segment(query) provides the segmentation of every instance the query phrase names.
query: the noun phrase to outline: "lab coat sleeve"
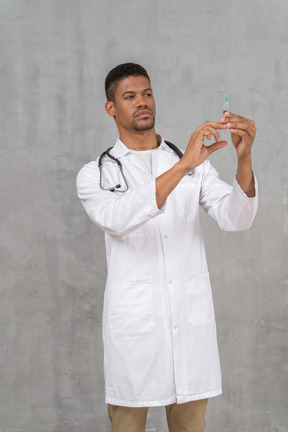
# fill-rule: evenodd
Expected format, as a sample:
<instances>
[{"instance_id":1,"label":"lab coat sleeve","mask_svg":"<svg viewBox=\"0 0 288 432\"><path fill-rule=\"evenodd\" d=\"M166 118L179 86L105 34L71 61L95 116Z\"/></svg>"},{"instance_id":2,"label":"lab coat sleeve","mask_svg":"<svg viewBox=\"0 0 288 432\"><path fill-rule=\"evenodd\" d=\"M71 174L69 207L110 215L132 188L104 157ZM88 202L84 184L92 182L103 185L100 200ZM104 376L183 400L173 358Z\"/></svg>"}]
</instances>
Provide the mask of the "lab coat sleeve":
<instances>
[{"instance_id":1,"label":"lab coat sleeve","mask_svg":"<svg viewBox=\"0 0 288 432\"><path fill-rule=\"evenodd\" d=\"M156 202L156 187L155 180L153 179L135 191L130 189L124 193L104 191L100 188L99 178L100 179L98 166L97 162L91 162L83 167L78 174L76 183L78 195L90 219L101 229L111 235L120 236L125 236L139 227L146 222L164 211L164 207L159 209Z\"/></svg>"},{"instance_id":2,"label":"lab coat sleeve","mask_svg":"<svg viewBox=\"0 0 288 432\"><path fill-rule=\"evenodd\" d=\"M258 186L256 178L254 174L255 191L256 191L255 197L249 198L241 188L235 177L232 186L219 179L218 173L208 160L203 165L203 171L200 198L200 204L207 213L217 221L221 229L228 231L242 231L250 228L255 217L258 204Z\"/></svg>"}]
</instances>

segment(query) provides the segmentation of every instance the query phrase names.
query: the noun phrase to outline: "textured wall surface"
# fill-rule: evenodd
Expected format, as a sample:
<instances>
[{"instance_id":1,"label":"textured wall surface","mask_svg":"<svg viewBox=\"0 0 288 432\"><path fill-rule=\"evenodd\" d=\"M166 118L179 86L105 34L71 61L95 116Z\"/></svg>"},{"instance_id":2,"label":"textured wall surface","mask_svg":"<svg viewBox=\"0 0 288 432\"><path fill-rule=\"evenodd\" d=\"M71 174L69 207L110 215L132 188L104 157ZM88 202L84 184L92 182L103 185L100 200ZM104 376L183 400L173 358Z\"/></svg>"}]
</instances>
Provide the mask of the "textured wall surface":
<instances>
[{"instance_id":1,"label":"textured wall surface","mask_svg":"<svg viewBox=\"0 0 288 432\"><path fill-rule=\"evenodd\" d=\"M106 274L103 235L89 220L76 196L75 179L80 168L114 143L118 131L105 113L103 84L107 71L118 63L133 61L143 64L150 73L157 105L157 131L184 149L192 131L205 121L219 119L226 92L230 99L230 110L255 119L258 130L254 148L254 167L260 183L260 201L258 215L251 230L243 233L224 233L203 213L203 221L216 310L223 377L223 396L210 400L207 418L207 432L288 432L288 375L287 324L288 286L287 259L288 211L287 136L288 0L218 0L146 0L0 0L1 79L0 84L1 163L0 252L1 278L0 305L0 432L108 432L109 428L104 400L102 362L101 322L103 292ZM231 144L210 158L225 180L231 182L236 168L235 154ZM167 432L163 409L157 408L149 411L147 431Z\"/></svg>"}]
</instances>

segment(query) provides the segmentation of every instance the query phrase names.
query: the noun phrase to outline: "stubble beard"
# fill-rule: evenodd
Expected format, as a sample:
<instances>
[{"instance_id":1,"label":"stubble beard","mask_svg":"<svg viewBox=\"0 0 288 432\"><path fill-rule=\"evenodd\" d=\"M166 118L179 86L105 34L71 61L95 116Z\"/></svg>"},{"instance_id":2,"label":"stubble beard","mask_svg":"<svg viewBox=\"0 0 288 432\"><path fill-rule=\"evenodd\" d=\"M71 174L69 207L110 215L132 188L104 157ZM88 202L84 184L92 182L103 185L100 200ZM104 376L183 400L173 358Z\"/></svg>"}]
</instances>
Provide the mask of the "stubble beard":
<instances>
[{"instance_id":1,"label":"stubble beard","mask_svg":"<svg viewBox=\"0 0 288 432\"><path fill-rule=\"evenodd\" d=\"M141 131L150 130L154 128L155 124L155 118L153 115L153 117L149 123L138 124L137 119L134 119L132 123L133 130L137 131Z\"/></svg>"}]
</instances>

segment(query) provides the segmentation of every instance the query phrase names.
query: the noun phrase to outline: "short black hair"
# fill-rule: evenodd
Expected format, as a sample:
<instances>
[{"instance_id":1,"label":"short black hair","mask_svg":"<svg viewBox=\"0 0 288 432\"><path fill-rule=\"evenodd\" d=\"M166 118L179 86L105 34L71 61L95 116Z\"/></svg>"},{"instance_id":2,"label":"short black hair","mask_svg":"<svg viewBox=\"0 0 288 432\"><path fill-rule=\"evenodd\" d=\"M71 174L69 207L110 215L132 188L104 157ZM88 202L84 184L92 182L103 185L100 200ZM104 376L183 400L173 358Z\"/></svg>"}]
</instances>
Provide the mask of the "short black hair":
<instances>
[{"instance_id":1,"label":"short black hair","mask_svg":"<svg viewBox=\"0 0 288 432\"><path fill-rule=\"evenodd\" d=\"M132 63L124 63L117 66L110 71L107 76L105 80L105 90L107 101L115 101L115 92L119 81L124 79L130 76L142 76L146 77L150 81L148 74L145 68L138 64Z\"/></svg>"}]
</instances>

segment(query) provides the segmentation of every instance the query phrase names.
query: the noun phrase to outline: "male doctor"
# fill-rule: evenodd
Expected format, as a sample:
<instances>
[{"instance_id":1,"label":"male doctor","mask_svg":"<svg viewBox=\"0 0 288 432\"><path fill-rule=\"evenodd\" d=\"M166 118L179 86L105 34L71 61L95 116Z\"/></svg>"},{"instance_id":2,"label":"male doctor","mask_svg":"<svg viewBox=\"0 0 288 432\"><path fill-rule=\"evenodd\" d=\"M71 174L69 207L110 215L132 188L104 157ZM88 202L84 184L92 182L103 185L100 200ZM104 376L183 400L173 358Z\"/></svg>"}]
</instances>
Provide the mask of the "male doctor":
<instances>
[{"instance_id":1,"label":"male doctor","mask_svg":"<svg viewBox=\"0 0 288 432\"><path fill-rule=\"evenodd\" d=\"M221 378L212 295L199 219L199 205L216 220L223 230L236 231L248 229L252 224L257 208L257 187L251 164L251 149L256 133L254 122L238 115L226 112L219 122L206 121L191 136L182 159L155 131L155 103L149 77L143 66L127 62L112 69L107 76L105 86L107 98L106 111L115 121L120 135L110 154L122 163L123 176L116 160L103 156L103 171L100 177L98 160L83 166L77 177L78 194L88 215L105 233L108 274L104 298L103 325L105 392L112 432L144 432L148 407L165 406L169 432L204 432L207 399L221 394ZM216 171L207 159L210 154L227 145L227 141L221 141L218 130L229 129L238 160L237 172L232 186L221 181ZM208 146L204 145L204 137L215 142Z\"/></svg>"}]
</instances>

